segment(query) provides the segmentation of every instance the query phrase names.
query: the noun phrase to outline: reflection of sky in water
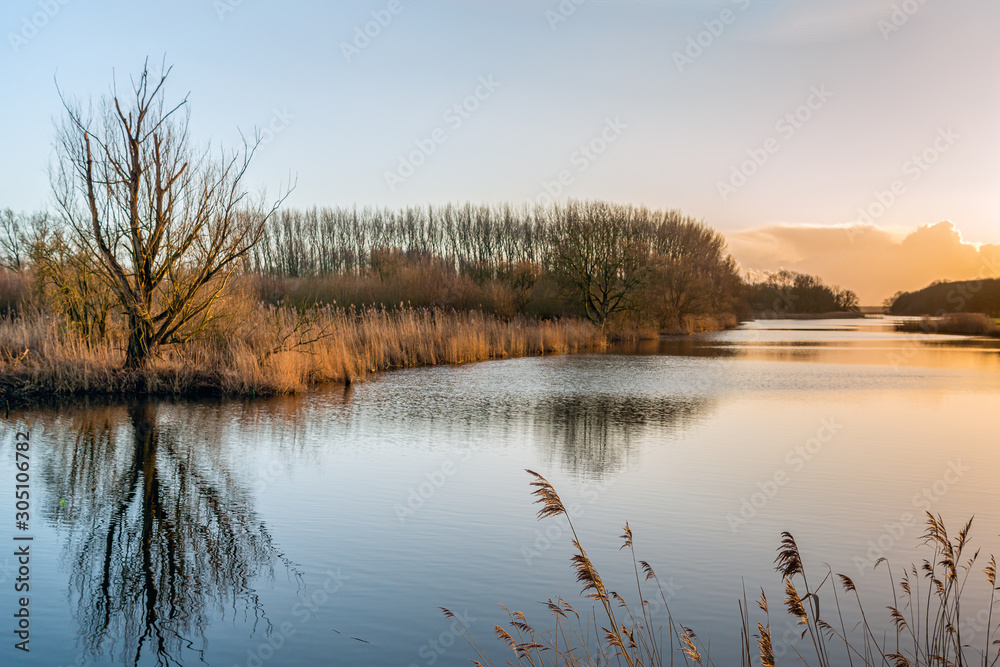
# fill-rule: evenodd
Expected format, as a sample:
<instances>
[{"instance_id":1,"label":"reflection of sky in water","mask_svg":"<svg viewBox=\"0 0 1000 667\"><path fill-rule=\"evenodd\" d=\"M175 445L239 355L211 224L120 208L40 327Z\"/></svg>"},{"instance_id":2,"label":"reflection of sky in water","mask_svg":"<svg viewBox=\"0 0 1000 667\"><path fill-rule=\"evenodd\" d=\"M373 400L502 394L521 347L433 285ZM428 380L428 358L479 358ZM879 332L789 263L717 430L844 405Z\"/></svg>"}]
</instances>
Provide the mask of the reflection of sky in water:
<instances>
[{"instance_id":1,"label":"reflection of sky in water","mask_svg":"<svg viewBox=\"0 0 1000 667\"><path fill-rule=\"evenodd\" d=\"M908 526L899 540L884 537L906 513L917 515L927 504L953 527L977 512L972 536L985 553L1000 547L995 478L1000 471L993 418L1000 404L995 342L895 334L882 322L783 322L692 338L641 343L625 354L563 356L400 371L346 390L334 387L299 398L162 404L139 411L123 407L41 409L32 412L35 499L34 628L44 640L26 663L4 642L0 654L2 664L70 664L83 649L102 651L107 665L139 651L139 664L157 664L158 641L184 664L243 665L281 640L269 664L425 664L433 652L437 666L466 664L471 654L459 645L439 654L428 644L448 628L437 607L470 612L479 641L505 655L491 637L501 601L545 624L539 601L558 594L577 602L568 537L558 534L552 549L535 520L524 467L539 470L580 510L575 523L610 587L632 592L630 563L617 547L625 519L633 526L637 550L675 590L673 614L710 641L718 665L738 662L738 595L765 586L775 610L782 593L771 565L780 530L793 532L819 579L825 561L856 578L870 600L869 613L883 623L885 573L858 575L858 563L880 539L895 563L911 562L921 529ZM745 500L759 500L779 471L789 480L732 530ZM937 493L948 469L961 468L961 480ZM12 479L12 458L0 458L0 479ZM1 485L0 506L13 507L10 485ZM835 425L832 439L816 447L824 425ZM342 586L333 594L328 573L339 574ZM781 613L772 613L772 624L784 628ZM977 573L968 589L978 595Z\"/></svg>"},{"instance_id":2,"label":"reflection of sky in water","mask_svg":"<svg viewBox=\"0 0 1000 667\"><path fill-rule=\"evenodd\" d=\"M932 334L915 334L894 332L891 320L870 319L866 320L829 320L811 321L773 320L748 323L735 330L714 333L691 338L672 338L621 345L619 351L634 354L675 355L706 357L739 357L745 359L768 361L805 361L823 364L892 366L896 370L909 366L955 369L966 368L1000 370L1000 340Z\"/></svg>"}]
</instances>

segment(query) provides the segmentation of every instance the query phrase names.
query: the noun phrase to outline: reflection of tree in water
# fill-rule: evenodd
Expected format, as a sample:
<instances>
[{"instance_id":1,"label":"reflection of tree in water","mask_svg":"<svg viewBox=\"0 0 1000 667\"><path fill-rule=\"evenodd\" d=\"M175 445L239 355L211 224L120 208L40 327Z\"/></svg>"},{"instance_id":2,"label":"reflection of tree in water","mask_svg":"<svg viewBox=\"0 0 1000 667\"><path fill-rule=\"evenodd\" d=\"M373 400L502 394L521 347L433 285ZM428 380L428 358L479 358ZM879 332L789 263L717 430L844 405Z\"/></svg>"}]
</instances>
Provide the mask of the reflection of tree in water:
<instances>
[{"instance_id":1,"label":"reflection of tree in water","mask_svg":"<svg viewBox=\"0 0 1000 667\"><path fill-rule=\"evenodd\" d=\"M69 500L65 508L56 509L60 523L69 526L66 561L71 569L70 591L85 648L95 656L114 655L121 664L183 664L201 652L208 615L231 612L268 625L251 583L257 576L273 576L276 561L281 560L263 523L256 518L249 495L228 472L218 451L217 442L205 437L184 443L169 426L157 424L157 406L147 404L121 408L90 409L74 425L60 419L45 428L47 440L54 444L44 476L58 496Z\"/></svg>"},{"instance_id":2,"label":"reflection of tree in water","mask_svg":"<svg viewBox=\"0 0 1000 667\"><path fill-rule=\"evenodd\" d=\"M406 424L407 434L419 441L456 440L490 448L501 448L506 444L528 441L538 446L551 462L572 473L598 477L620 471L628 465L639 440L644 438L669 439L707 416L715 406L716 400L695 382L689 381L679 393L643 393L628 387L602 392L585 389L565 393L556 391L495 393L480 391L448 393L445 400L437 396L433 402L404 386L397 394L376 395L374 400L364 400L350 406L348 421L372 424L391 419Z\"/></svg>"},{"instance_id":3,"label":"reflection of tree in water","mask_svg":"<svg viewBox=\"0 0 1000 667\"><path fill-rule=\"evenodd\" d=\"M538 441L545 447L551 459L558 459L563 467L574 472L598 475L612 473L624 467L628 461L636 438L652 434L667 435L687 426L712 407L712 400L695 396L657 397L598 395L561 396L545 399L533 408Z\"/></svg>"}]
</instances>

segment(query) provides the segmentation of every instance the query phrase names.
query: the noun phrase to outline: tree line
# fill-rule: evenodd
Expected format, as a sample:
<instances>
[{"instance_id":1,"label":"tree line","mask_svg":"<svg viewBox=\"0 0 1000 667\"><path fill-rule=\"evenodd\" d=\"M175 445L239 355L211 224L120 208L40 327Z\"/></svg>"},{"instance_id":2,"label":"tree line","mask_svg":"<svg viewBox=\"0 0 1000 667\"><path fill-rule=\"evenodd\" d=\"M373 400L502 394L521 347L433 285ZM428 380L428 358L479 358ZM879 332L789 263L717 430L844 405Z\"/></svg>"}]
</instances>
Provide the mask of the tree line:
<instances>
[{"instance_id":1,"label":"tree line","mask_svg":"<svg viewBox=\"0 0 1000 667\"><path fill-rule=\"evenodd\" d=\"M296 284L311 296L288 305L394 306L403 301L443 307L489 309L484 294L507 293L512 308L494 314L550 317L579 316L604 327L611 319L662 331L681 329L686 317L728 314L741 318L859 310L855 293L826 285L815 276L782 271L754 279L742 276L721 233L682 212L588 200L547 206L481 205L472 204L402 208L319 208L258 214L254 238L244 237L237 253L228 250L223 278L203 282L204 291L177 311L169 337L158 335L128 310L140 310L156 325L184 299L183 287L200 277L201 259L161 257L158 272L145 279L147 245L124 253L126 285L138 285L142 301L122 292L121 280L89 241L86 227L66 223L59 214L20 215L0 210L0 262L11 271L30 271L36 294L73 324L84 339L105 337L111 317L124 317L141 329L127 340L131 368L159 344L181 342L197 335L217 312L217 299L233 276L263 276ZM456 292L455 278L479 291L465 299L420 299L418 292ZM381 288L351 299L344 279ZM310 289L330 278L338 281L333 289ZM152 289L143 286L158 276L159 282ZM137 343L135 335L150 337Z\"/></svg>"},{"instance_id":2,"label":"tree line","mask_svg":"<svg viewBox=\"0 0 1000 667\"><path fill-rule=\"evenodd\" d=\"M955 313L982 313L994 318L1000 317L1000 279L985 279L974 281L938 281L923 289L912 292L898 292L884 304L890 314L907 316L940 315Z\"/></svg>"},{"instance_id":3,"label":"tree line","mask_svg":"<svg viewBox=\"0 0 1000 667\"><path fill-rule=\"evenodd\" d=\"M855 292L834 286L827 286L819 277L786 270L782 270L756 279L749 279L747 285L747 302L750 309L756 316L763 317L779 315L816 314L843 312L860 312L859 299Z\"/></svg>"},{"instance_id":4,"label":"tree line","mask_svg":"<svg viewBox=\"0 0 1000 667\"><path fill-rule=\"evenodd\" d=\"M331 208L283 211L270 220L251 256L252 270L265 275L293 278L373 273L386 278L398 264L439 260L445 268L478 282L499 281L521 295L547 279L556 283L564 300L580 314L601 325L618 312L641 310L664 321L702 313L740 311L743 286L736 263L728 254L724 237L700 221L675 210L660 210L588 200L548 206L484 205L448 205L396 210Z\"/></svg>"}]
</instances>

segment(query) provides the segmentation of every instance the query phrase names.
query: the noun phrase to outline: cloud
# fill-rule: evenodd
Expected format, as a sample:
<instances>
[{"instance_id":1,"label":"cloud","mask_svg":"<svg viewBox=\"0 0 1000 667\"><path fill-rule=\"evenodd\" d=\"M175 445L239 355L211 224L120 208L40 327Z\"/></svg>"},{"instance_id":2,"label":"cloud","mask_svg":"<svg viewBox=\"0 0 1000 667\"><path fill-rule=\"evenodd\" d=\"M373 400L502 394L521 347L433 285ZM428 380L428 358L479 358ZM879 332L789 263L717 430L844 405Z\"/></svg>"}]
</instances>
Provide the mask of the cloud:
<instances>
[{"instance_id":1,"label":"cloud","mask_svg":"<svg viewBox=\"0 0 1000 667\"><path fill-rule=\"evenodd\" d=\"M877 305L897 291L912 291L925 287L935 280L966 280L987 277L1000 277L1000 244L975 245L965 242L956 226L949 220L907 232L893 231L873 226L857 225L823 227L800 225L777 225L727 234L731 252L745 270L774 271L782 268L820 276L828 283L856 291L863 305Z\"/></svg>"}]
</instances>

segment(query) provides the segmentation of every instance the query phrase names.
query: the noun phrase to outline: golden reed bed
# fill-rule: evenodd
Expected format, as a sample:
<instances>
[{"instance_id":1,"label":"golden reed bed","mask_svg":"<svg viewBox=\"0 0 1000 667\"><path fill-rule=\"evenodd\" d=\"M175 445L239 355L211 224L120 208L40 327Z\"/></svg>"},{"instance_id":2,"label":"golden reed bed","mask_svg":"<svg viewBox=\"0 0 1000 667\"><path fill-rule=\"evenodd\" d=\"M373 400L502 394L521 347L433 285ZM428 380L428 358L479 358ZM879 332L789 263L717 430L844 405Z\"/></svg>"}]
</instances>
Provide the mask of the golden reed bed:
<instances>
[{"instance_id":1,"label":"golden reed bed","mask_svg":"<svg viewBox=\"0 0 1000 667\"><path fill-rule=\"evenodd\" d=\"M383 370L603 349L607 338L598 326L575 319L544 321L522 318L504 319L476 312L461 312L410 308L349 310L323 307L306 312L244 301L235 314L220 321L198 339L164 347L148 369L137 373L122 372L123 352L113 342L121 337L109 336L98 342L87 342L60 319L43 313L27 313L0 321L0 397L23 398L49 395L142 393L157 394L212 393L238 395L295 393L311 385L334 382L349 383Z\"/></svg>"}]
</instances>

